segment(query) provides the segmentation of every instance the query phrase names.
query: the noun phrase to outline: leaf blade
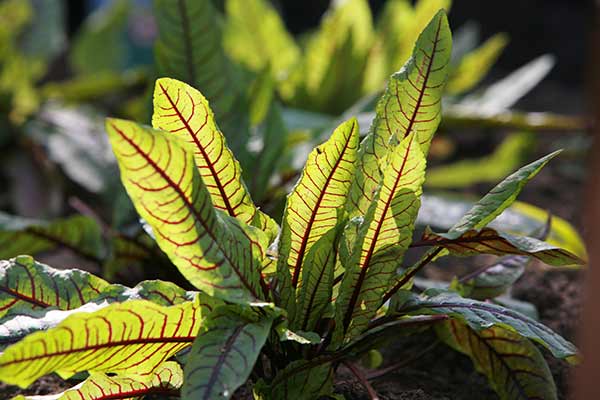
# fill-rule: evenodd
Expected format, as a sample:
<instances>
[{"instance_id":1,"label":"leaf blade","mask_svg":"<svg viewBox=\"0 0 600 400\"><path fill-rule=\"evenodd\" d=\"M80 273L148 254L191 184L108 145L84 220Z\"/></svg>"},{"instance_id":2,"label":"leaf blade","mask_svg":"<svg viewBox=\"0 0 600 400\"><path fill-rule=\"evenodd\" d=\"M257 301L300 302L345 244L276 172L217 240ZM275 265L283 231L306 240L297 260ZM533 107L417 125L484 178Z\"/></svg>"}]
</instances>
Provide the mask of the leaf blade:
<instances>
[{"instance_id":1,"label":"leaf blade","mask_svg":"<svg viewBox=\"0 0 600 400\"><path fill-rule=\"evenodd\" d=\"M121 179L139 213L152 227L159 245L190 282L207 293L232 302L245 303L260 299L260 267L267 244L265 235L257 229L246 225L214 209L208 190L194 167L191 153L185 145L161 132L128 121L108 119L107 131L121 171Z\"/></svg>"},{"instance_id":2,"label":"leaf blade","mask_svg":"<svg viewBox=\"0 0 600 400\"><path fill-rule=\"evenodd\" d=\"M470 357L477 370L485 375L502 400L533 399L557 399L556 387L551 373L540 351L528 340L513 332L497 327L492 327L478 332L457 321L451 320L436 326L436 332L450 347Z\"/></svg>"},{"instance_id":3,"label":"leaf blade","mask_svg":"<svg viewBox=\"0 0 600 400\"><path fill-rule=\"evenodd\" d=\"M72 315L57 326L44 332L37 332L28 336L20 342L8 348L0 357L0 380L25 387L40 377L55 371L63 378L67 378L79 371L126 373L133 370L140 374L151 372L167 358L191 344L199 327L201 317L199 305L189 301L172 307L162 307L146 301L141 300L114 304L92 313L80 313Z\"/></svg>"},{"instance_id":4,"label":"leaf blade","mask_svg":"<svg viewBox=\"0 0 600 400\"><path fill-rule=\"evenodd\" d=\"M336 317L350 339L361 333L380 305L382 296L388 288L396 270L412 240L412 234L420 203L419 197L422 193L422 187L425 177L425 159L415 135L411 134L402 141L388 158L388 165L383 174L381 185L359 229L358 237L348 260L342 260L346 270L340 288L340 293L336 301Z\"/></svg>"},{"instance_id":5,"label":"leaf blade","mask_svg":"<svg viewBox=\"0 0 600 400\"><path fill-rule=\"evenodd\" d=\"M352 186L346 208L351 218L357 216L366 214L380 180L384 162L390 147L390 141L399 142L413 132L417 132L418 141L426 155L430 141L441 120L441 98L447 75L451 51L451 35L445 11L439 11L433 18L419 37L413 51L413 56L400 71L393 75L389 81L385 93L377 104L376 115L366 139L361 144L356 176Z\"/></svg>"},{"instance_id":6,"label":"leaf blade","mask_svg":"<svg viewBox=\"0 0 600 400\"><path fill-rule=\"evenodd\" d=\"M245 382L250 374L262 347L266 341L273 319L265 319L257 321L246 321L239 316L231 313L226 308L221 308L210 314L205 321L192 347L188 361L185 367L185 383L182 389L182 399L201 398L207 400L219 397L229 399L237 388Z\"/></svg>"},{"instance_id":7,"label":"leaf blade","mask_svg":"<svg viewBox=\"0 0 600 400\"><path fill-rule=\"evenodd\" d=\"M214 115L207 100L200 92L189 85L171 78L161 78L156 81L154 93L154 112L152 118L152 124L155 129L161 129L183 139L190 144L198 171L208 189L214 206L230 215L239 219L245 223L254 225L270 233L271 239L277 234L278 228L275 222L257 209L252 200L248 190L242 179L241 169L240 165L227 145L225 138L217 126Z\"/></svg>"}]
</instances>

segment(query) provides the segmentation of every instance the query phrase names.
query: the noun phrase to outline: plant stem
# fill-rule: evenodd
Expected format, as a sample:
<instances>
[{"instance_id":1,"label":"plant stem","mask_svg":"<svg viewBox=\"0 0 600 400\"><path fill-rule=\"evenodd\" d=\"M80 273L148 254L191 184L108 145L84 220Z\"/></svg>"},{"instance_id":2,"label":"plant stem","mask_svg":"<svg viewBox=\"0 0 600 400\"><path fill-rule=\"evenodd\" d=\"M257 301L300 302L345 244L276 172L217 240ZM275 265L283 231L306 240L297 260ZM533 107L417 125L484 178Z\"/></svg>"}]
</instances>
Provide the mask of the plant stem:
<instances>
[{"instance_id":1,"label":"plant stem","mask_svg":"<svg viewBox=\"0 0 600 400\"><path fill-rule=\"evenodd\" d=\"M358 367L352 363L348 361L343 361L343 363L366 389L371 400L380 400L377 394L362 371Z\"/></svg>"},{"instance_id":2,"label":"plant stem","mask_svg":"<svg viewBox=\"0 0 600 400\"><path fill-rule=\"evenodd\" d=\"M377 379L385 375L403 367L415 361L438 346L440 342L437 340L416 354L404 360L391 365L387 367L373 372L367 375L367 380L372 380Z\"/></svg>"},{"instance_id":3,"label":"plant stem","mask_svg":"<svg viewBox=\"0 0 600 400\"><path fill-rule=\"evenodd\" d=\"M443 249L442 247L437 247L432 249L426 257L422 259L415 265L408 269L402 277L384 296L381 304L385 304L398 290L413 278L416 273L420 271L423 267L430 263Z\"/></svg>"}]
</instances>

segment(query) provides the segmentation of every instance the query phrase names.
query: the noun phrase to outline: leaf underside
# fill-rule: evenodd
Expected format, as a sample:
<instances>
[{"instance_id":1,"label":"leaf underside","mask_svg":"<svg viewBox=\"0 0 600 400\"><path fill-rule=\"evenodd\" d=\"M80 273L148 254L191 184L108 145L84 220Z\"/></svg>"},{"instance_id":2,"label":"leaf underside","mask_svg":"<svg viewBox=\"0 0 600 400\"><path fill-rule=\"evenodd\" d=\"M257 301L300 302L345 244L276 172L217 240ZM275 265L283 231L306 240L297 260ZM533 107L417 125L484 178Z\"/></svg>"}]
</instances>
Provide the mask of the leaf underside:
<instances>
[{"instance_id":1,"label":"leaf underside","mask_svg":"<svg viewBox=\"0 0 600 400\"><path fill-rule=\"evenodd\" d=\"M548 400L557 399L556 388L552 375L541 353L530 341L516 333L497 327L491 327L477 332L466 325L457 321L451 320L436 327L437 333L448 345L470 357L478 371L485 375L494 389L502 400L527 400L531 399Z\"/></svg>"}]
</instances>

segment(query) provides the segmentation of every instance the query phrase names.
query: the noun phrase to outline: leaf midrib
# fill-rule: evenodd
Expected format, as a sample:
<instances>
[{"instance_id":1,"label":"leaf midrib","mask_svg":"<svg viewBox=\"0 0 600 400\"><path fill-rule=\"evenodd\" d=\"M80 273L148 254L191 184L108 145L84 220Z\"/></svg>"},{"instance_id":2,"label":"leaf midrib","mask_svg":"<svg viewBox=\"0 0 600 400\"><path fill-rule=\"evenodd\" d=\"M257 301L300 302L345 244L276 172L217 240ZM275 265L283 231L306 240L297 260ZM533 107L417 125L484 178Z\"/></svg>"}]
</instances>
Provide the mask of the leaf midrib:
<instances>
[{"instance_id":1,"label":"leaf midrib","mask_svg":"<svg viewBox=\"0 0 600 400\"><path fill-rule=\"evenodd\" d=\"M362 291L362 287L368 270L369 268L371 259L375 251L375 247L377 243L381 229L386 218L387 213L390 209L390 205L395 195L401 180L404 175L404 170L409 156L413 141L411 139L406 149L400 169L397 174L394 184L387 199L380 219L377 223L376 229L367 253L362 264L359 262L360 273L356 284L355 285L344 319L343 328L344 326L344 334L347 331L359 296ZM382 177L383 182L384 177Z\"/></svg>"},{"instance_id":2,"label":"leaf midrib","mask_svg":"<svg viewBox=\"0 0 600 400\"><path fill-rule=\"evenodd\" d=\"M212 393L213 388L217 382L219 377L220 372L225 362L228 355L233 349L233 345L244 328L244 325L238 325L235 329L224 345L221 349L219 356L213 368L209 379L206 386L206 390L203 397L204 400L210 400Z\"/></svg>"},{"instance_id":3,"label":"leaf midrib","mask_svg":"<svg viewBox=\"0 0 600 400\"><path fill-rule=\"evenodd\" d=\"M105 348L110 348L114 347L144 344L158 344L181 343L192 343L197 336L168 336L170 337L143 338L124 340L104 343L66 350L57 351L39 355L11 360L0 364L0 367L47 358L63 355L66 355L80 352L93 351Z\"/></svg>"},{"instance_id":4,"label":"leaf midrib","mask_svg":"<svg viewBox=\"0 0 600 400\"><path fill-rule=\"evenodd\" d=\"M328 188L332 181L332 179L345 155L348 149L356 127L355 123L353 123L351 130L344 144L344 146L330 173L327 178L324 186L320 193L314 208L313 209L310 216L309 221L304 231L301 244L294 267L294 271L292 279L292 285L295 289L298 283L301 266L308 243L313 224L314 225L319 208L324 198Z\"/></svg>"},{"instance_id":5,"label":"leaf midrib","mask_svg":"<svg viewBox=\"0 0 600 400\"><path fill-rule=\"evenodd\" d=\"M135 151L143 157L146 161L167 183L178 195L185 204L188 209L194 216L196 221L200 223L212 240L216 245L220 252L227 261L242 283L257 300L259 297L254 289L250 284L245 277L232 261L228 255L223 249L221 241L217 240L216 235L209 228L205 222L200 216L195 208L190 202L181 189L150 157L150 156L139 147L133 140L126 136L124 132L115 125L111 124L114 130L128 143L133 147Z\"/></svg>"}]
</instances>

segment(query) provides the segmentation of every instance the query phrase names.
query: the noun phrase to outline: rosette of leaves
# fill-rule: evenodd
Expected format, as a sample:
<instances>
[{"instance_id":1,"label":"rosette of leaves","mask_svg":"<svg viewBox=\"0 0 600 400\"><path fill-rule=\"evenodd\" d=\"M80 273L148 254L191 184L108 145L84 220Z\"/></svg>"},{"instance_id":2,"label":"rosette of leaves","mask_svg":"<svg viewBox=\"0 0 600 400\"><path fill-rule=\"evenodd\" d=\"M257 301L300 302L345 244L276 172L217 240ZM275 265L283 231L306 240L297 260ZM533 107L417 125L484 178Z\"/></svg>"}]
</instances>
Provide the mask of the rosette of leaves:
<instances>
[{"instance_id":1,"label":"rosette of leaves","mask_svg":"<svg viewBox=\"0 0 600 400\"><path fill-rule=\"evenodd\" d=\"M433 259L450 254L461 256L485 253L534 257L553 265L583 264L575 254L533 238L513 235L485 227L515 200L522 188L556 153L525 166L502 181L445 234L428 231L418 245L431 247L420 262L399 272L405 253L414 245L412 238L425 176L425 156L441 118L441 97L447 78L452 40L445 12L437 12L417 40L411 60L391 79L377 107L377 116L366 139L359 144L358 125L354 118L340 124L326 142L311 151L301 177L287 199L281 227L255 206L241 177L240 167L227 144L206 98L194 88L168 77L156 81L152 127L125 120L107 119L106 128L121 171L121 180L138 212L151 227L158 245L197 290L189 292L163 281L146 281L133 288L112 284L79 270L58 271L24 256L0 264L1 331L8 346L0 357L0 380L25 387L52 371L66 379L89 373L84 382L59 396L98 399L177 393L186 399L230 398L239 387L250 381L257 399L313 399L332 394L335 371L340 362L351 363L382 341L432 328L451 347L468 355L502 399L556 398L552 377L536 343L558 358L576 362L577 351L573 345L536 320L498 305L467 298L454 291L429 290L421 293L408 290L415 274Z\"/></svg>"}]
</instances>

